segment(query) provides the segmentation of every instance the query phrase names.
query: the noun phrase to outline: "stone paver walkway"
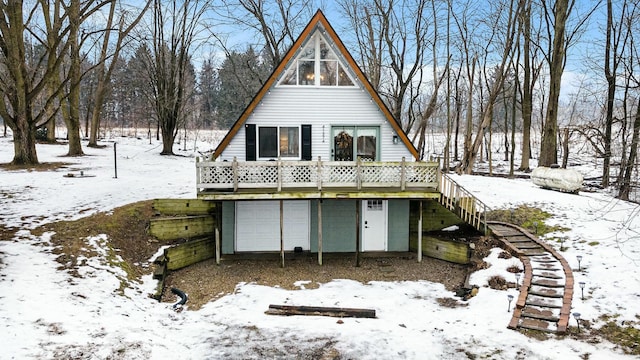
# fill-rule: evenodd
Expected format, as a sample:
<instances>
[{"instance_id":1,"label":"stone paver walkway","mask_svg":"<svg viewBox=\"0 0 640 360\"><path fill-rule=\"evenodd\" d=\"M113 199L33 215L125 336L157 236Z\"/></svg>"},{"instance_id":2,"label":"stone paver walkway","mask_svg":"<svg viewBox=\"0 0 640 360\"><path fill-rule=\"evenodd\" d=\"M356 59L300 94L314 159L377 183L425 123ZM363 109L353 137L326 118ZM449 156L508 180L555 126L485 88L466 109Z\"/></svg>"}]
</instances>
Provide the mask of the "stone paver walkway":
<instances>
[{"instance_id":1,"label":"stone paver walkway","mask_svg":"<svg viewBox=\"0 0 640 360\"><path fill-rule=\"evenodd\" d=\"M519 287L520 293L515 305L512 319L508 326L512 329L524 328L564 334L567 330L573 294L574 280L572 271L567 261L554 249L524 229L512 224L497 222L488 222L487 225L491 232L513 255L518 256L524 265L524 275Z\"/></svg>"}]
</instances>

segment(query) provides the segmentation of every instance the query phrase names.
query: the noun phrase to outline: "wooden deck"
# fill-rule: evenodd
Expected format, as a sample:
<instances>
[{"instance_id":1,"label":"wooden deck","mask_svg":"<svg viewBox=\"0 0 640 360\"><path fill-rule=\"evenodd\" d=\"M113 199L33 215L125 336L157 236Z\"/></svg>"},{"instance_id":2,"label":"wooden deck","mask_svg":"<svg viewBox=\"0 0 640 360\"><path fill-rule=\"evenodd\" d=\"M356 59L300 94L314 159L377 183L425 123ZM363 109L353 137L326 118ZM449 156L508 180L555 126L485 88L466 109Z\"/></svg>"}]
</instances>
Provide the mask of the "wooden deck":
<instances>
[{"instance_id":1,"label":"wooden deck","mask_svg":"<svg viewBox=\"0 0 640 360\"><path fill-rule=\"evenodd\" d=\"M263 188L259 189L240 189L236 191L214 190L200 190L197 195L199 199L220 201L231 200L277 200L330 199L440 199L440 194L436 188L432 188L428 187L402 191L397 188L362 188L359 190L351 188L334 188L323 190L304 188L290 188L278 191L274 189Z\"/></svg>"},{"instance_id":2,"label":"wooden deck","mask_svg":"<svg viewBox=\"0 0 640 360\"><path fill-rule=\"evenodd\" d=\"M321 161L260 161L240 162L235 160L230 162L212 161L198 161L196 165L197 171L197 185L198 198L208 200L331 199L426 199L439 197L438 187L439 177L438 162L407 162L403 160L398 162L369 162Z\"/></svg>"}]
</instances>

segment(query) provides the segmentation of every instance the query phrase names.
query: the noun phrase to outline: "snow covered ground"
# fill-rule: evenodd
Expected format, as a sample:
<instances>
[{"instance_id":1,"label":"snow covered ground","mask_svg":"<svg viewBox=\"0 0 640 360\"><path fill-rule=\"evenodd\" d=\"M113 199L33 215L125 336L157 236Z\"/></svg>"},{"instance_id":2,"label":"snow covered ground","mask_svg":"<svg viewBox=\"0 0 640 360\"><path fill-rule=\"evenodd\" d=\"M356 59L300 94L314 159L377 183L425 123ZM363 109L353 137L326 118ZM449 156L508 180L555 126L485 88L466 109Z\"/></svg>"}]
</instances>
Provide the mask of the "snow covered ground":
<instances>
[{"instance_id":1,"label":"snow covered ground","mask_svg":"<svg viewBox=\"0 0 640 360\"><path fill-rule=\"evenodd\" d=\"M0 323L6 325L0 333L0 359L263 359L320 358L334 350L344 359L630 359L609 342L592 343L563 336L540 341L506 328L512 314L508 310L507 294L517 295L515 290L499 291L484 287L488 278L497 274L511 279L506 269L518 261L499 259L497 249L485 260L492 266L473 275L471 282L480 286L478 295L454 308L438 305L437 298L454 298L441 284L426 282L374 282L363 284L341 278L315 289L304 289L304 279L300 279L300 290L291 291L247 283L237 285L236 291L204 306L201 310L178 312L147 297L156 285L149 275L122 296L118 294L120 269L108 266L104 254L88 260L78 279L58 270L49 240L52 234L34 236L30 230L42 224L63 219L74 219L136 201L161 197L195 197L195 152L178 152L184 156L160 157L160 145L147 139L117 138L117 178L115 178L113 141L104 149L85 148L88 157L65 158L66 145L37 145L40 162L69 162L72 167L55 171L0 170L0 224L21 229L14 238L0 242ZM615 199L603 193L564 194L536 188L530 181L470 176L453 177L494 209L528 204L554 214L548 222L570 228L569 232L554 235L567 237L563 254L574 269L578 270L577 255L584 257L575 282L585 281L585 300L580 298L580 289L574 289L573 310L597 327L601 315L617 316L616 321L640 321L640 251L638 206ZM263 314L270 303L302 305L374 308L378 319L342 319L323 317L278 317ZM0 164L12 161L13 149L9 138L0 138ZM86 239L87 247L100 248L105 236ZM62 175L81 172L95 177L69 178Z\"/></svg>"}]
</instances>

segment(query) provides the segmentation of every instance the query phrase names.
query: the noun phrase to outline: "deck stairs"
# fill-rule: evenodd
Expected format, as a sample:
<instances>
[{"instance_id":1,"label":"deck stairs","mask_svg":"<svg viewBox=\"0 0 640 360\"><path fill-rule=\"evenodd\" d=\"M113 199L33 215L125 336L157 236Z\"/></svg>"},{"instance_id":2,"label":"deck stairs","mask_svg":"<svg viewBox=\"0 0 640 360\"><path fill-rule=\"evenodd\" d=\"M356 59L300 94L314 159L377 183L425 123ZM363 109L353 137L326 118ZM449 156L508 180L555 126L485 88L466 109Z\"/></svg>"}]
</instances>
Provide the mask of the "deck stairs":
<instances>
[{"instance_id":1,"label":"deck stairs","mask_svg":"<svg viewBox=\"0 0 640 360\"><path fill-rule=\"evenodd\" d=\"M438 190L440 194L439 203L454 213L464 221L482 233L487 233L486 220L486 215L490 208L471 193L456 182L449 176L440 171L440 178L438 182Z\"/></svg>"}]
</instances>

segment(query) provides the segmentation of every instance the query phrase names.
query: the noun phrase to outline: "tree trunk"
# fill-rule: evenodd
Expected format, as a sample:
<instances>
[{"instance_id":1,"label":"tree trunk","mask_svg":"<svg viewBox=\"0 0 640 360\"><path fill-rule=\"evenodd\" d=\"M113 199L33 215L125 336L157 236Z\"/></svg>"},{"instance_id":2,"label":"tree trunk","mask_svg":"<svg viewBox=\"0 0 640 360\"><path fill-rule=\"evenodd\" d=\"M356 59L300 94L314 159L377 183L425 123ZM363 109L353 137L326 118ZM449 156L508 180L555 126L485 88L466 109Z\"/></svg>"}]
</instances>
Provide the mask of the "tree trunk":
<instances>
[{"instance_id":1,"label":"tree trunk","mask_svg":"<svg viewBox=\"0 0 640 360\"><path fill-rule=\"evenodd\" d=\"M606 30L605 59L604 70L607 83L606 115L605 120L605 132L603 140L603 148L604 156L603 160L602 187L608 187L610 180L611 143L613 119L613 111L615 95L616 77L615 64L611 65L611 56L615 56L618 54L611 54L612 48L612 32L613 28L612 13L612 0L607 0L607 21Z\"/></svg>"},{"instance_id":2,"label":"tree trunk","mask_svg":"<svg viewBox=\"0 0 640 360\"><path fill-rule=\"evenodd\" d=\"M162 150L161 155L174 155L173 148L174 143L175 139L173 132L167 131L166 132L163 126L161 131L163 147Z\"/></svg>"},{"instance_id":3,"label":"tree trunk","mask_svg":"<svg viewBox=\"0 0 640 360\"><path fill-rule=\"evenodd\" d=\"M529 161L531 157L530 148L532 111L533 95L532 87L533 88L531 72L531 27L530 23L531 17L531 1L527 1L521 18L523 22L522 26L524 38L523 53L523 65L524 69L522 91L523 91L522 106L523 129L522 138L521 162L519 170L524 171L530 171Z\"/></svg>"},{"instance_id":4,"label":"tree trunk","mask_svg":"<svg viewBox=\"0 0 640 360\"><path fill-rule=\"evenodd\" d=\"M561 79L564 70L566 45L565 32L565 27L569 12L569 0L559 0L555 2L554 11L555 24L554 29L553 47L549 67L550 76L549 93L545 124L543 130L540 153L539 166L550 166L557 163L557 137L558 107L560 91Z\"/></svg>"},{"instance_id":5,"label":"tree trunk","mask_svg":"<svg viewBox=\"0 0 640 360\"><path fill-rule=\"evenodd\" d=\"M629 200L629 197L631 189L631 178L633 170L637 157L638 143L640 140L640 100L639 105L636 109L636 115L633 124L633 132L631 144L629 151L629 156L626 165L623 169L624 173L623 180L621 184L618 197L623 200Z\"/></svg>"},{"instance_id":6,"label":"tree trunk","mask_svg":"<svg viewBox=\"0 0 640 360\"><path fill-rule=\"evenodd\" d=\"M81 79L80 56L80 50L78 38L79 34L80 10L80 0L72 0L69 9L69 14L70 28L69 39L70 45L69 49L71 62L69 70L70 81L68 99L68 113L64 118L67 128L67 132L69 144L68 152L67 156L79 156L84 155L82 150L80 130L80 116L79 112L80 104L80 83Z\"/></svg>"},{"instance_id":7,"label":"tree trunk","mask_svg":"<svg viewBox=\"0 0 640 360\"><path fill-rule=\"evenodd\" d=\"M90 133L88 147L99 147L97 142L100 125L100 120L102 105L104 101L106 90L105 84L102 77L98 76L98 80L95 91L94 96L94 105L91 112L90 129Z\"/></svg>"},{"instance_id":8,"label":"tree trunk","mask_svg":"<svg viewBox=\"0 0 640 360\"><path fill-rule=\"evenodd\" d=\"M569 146L570 130L568 127L563 129L563 152L562 163L561 168L566 169L568 164L569 150Z\"/></svg>"},{"instance_id":9,"label":"tree trunk","mask_svg":"<svg viewBox=\"0 0 640 360\"><path fill-rule=\"evenodd\" d=\"M35 123L25 118L16 118L15 125L11 128L13 133L14 151L14 157L11 163L13 165L27 166L39 164L36 150ZM26 115L22 114L20 115L24 116Z\"/></svg>"},{"instance_id":10,"label":"tree trunk","mask_svg":"<svg viewBox=\"0 0 640 360\"><path fill-rule=\"evenodd\" d=\"M51 117L44 126L46 128L47 134L47 142L54 143L56 142L56 122L55 115L52 115Z\"/></svg>"}]
</instances>

